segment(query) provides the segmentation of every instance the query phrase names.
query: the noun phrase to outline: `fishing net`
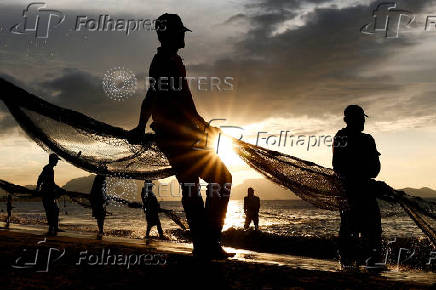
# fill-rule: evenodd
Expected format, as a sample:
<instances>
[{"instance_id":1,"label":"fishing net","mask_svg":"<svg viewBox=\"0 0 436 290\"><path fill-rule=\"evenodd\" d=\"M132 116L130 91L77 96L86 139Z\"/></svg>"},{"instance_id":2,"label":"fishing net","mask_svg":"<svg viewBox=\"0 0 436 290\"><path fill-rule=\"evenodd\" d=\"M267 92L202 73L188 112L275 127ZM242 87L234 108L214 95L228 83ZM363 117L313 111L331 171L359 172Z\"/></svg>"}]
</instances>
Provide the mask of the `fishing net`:
<instances>
[{"instance_id":1,"label":"fishing net","mask_svg":"<svg viewBox=\"0 0 436 290\"><path fill-rule=\"evenodd\" d=\"M1 98L18 123L29 136L42 147L57 154L68 162L87 171L103 175L115 175L128 178L144 180L170 177L174 172L165 156L156 144L154 134L145 134L142 140L133 144L128 141L128 131L100 122L80 113L53 105L4 80L0 80L0 86L2 90ZM302 199L320 208L331 210L336 210L346 207L347 203L341 182L332 170L298 158L233 139L234 149L246 163L272 181L289 189ZM403 192L394 190L383 182L377 181L371 181L374 190L379 198L400 204L406 212L436 246L434 203L417 199L408 195Z\"/></svg>"},{"instance_id":2,"label":"fishing net","mask_svg":"<svg viewBox=\"0 0 436 290\"><path fill-rule=\"evenodd\" d=\"M127 131L95 120L80 113L53 105L5 81L1 81L2 92L1 98L19 124L28 135L44 149L53 151L68 162L87 171L105 175L122 175L136 179L156 179L163 178L173 175L173 171L164 155L154 142L154 134L146 134L139 144L130 144L127 140Z\"/></svg>"},{"instance_id":3,"label":"fishing net","mask_svg":"<svg viewBox=\"0 0 436 290\"><path fill-rule=\"evenodd\" d=\"M0 179L0 188L7 192L12 194L17 197L23 199L35 197L42 197L43 193L42 192L27 188L23 186L17 185ZM71 201L83 207L88 208L92 208L90 201L90 194L66 190L62 188L57 188L56 195L58 198L62 196L68 196ZM143 204L139 202L126 199L120 197L116 195L106 194L107 199L109 203L113 203L131 208L143 208ZM186 226L182 220L174 211L162 208L161 207L159 212L161 212L164 214L181 228L181 229L186 230Z\"/></svg>"}]
</instances>

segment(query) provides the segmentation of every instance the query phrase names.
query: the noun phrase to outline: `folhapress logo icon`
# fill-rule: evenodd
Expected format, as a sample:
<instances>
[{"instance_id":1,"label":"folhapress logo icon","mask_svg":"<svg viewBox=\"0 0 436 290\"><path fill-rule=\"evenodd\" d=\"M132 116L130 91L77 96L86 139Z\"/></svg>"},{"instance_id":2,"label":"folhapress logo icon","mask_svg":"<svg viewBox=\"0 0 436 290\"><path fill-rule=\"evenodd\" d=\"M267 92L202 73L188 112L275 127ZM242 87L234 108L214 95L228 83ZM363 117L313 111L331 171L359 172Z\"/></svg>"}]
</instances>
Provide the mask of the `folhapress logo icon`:
<instances>
[{"instance_id":1,"label":"folhapress logo icon","mask_svg":"<svg viewBox=\"0 0 436 290\"><path fill-rule=\"evenodd\" d=\"M40 2L35 2L29 4L23 11L23 22L15 25L11 27L10 32L16 34L28 34L33 33L35 36L35 38L41 38L45 39L48 38L50 29L59 26L65 19L65 14L59 11L50 9L46 9L46 3Z\"/></svg>"},{"instance_id":2,"label":"folhapress logo icon","mask_svg":"<svg viewBox=\"0 0 436 290\"><path fill-rule=\"evenodd\" d=\"M397 9L397 3L393 2L385 2L377 5L376 9L373 12L373 22L366 24L360 29L361 33L370 35L379 32L383 32L386 38L398 38L399 36L401 25L403 25L403 28L410 28L410 26L415 20L415 16L410 11L399 9Z\"/></svg>"}]
</instances>

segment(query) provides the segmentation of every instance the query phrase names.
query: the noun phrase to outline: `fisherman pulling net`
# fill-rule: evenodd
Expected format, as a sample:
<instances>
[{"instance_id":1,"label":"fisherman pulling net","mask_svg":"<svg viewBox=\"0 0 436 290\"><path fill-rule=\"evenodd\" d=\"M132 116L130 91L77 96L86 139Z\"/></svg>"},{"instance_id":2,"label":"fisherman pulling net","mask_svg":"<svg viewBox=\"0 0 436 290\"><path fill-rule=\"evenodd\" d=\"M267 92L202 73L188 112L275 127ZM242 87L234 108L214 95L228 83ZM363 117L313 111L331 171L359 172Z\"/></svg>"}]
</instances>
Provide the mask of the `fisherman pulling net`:
<instances>
[{"instance_id":1,"label":"fisherman pulling net","mask_svg":"<svg viewBox=\"0 0 436 290\"><path fill-rule=\"evenodd\" d=\"M66 109L49 103L4 80L0 80L3 93L0 97L23 130L38 144L46 150L55 153L71 164L92 173L144 180L165 178L173 175L174 171L171 167L165 155L159 148L156 143L154 134L145 134L140 141L133 144L129 142L128 131L98 121L78 112ZM288 188L302 199L320 208L328 210L338 210L347 205L342 185L334 171L298 158L233 139L234 151L250 166L274 182ZM435 216L434 212L435 204L421 199L410 196L401 191L395 190L383 182L372 180L374 187L377 191L377 198L398 203L432 242L436 246ZM18 192L16 187L5 182L0 182L0 187L10 192ZM76 199L75 193L64 192ZM29 190L25 189L19 193L25 195Z\"/></svg>"},{"instance_id":2,"label":"fisherman pulling net","mask_svg":"<svg viewBox=\"0 0 436 290\"><path fill-rule=\"evenodd\" d=\"M26 187L10 183L10 182L0 179L0 188L7 192L12 194L17 197L23 199L35 197L42 197L43 192L27 188ZM90 194L86 193L71 191L58 187L56 191L56 197L67 196L71 199L71 201L85 208L91 208L90 198ZM131 208L143 208L143 204L140 202L125 199L115 195L106 194L108 201L124 206ZM181 228L181 229L186 230L186 226L177 214L173 211L168 209L160 208L160 212L164 214Z\"/></svg>"}]
</instances>

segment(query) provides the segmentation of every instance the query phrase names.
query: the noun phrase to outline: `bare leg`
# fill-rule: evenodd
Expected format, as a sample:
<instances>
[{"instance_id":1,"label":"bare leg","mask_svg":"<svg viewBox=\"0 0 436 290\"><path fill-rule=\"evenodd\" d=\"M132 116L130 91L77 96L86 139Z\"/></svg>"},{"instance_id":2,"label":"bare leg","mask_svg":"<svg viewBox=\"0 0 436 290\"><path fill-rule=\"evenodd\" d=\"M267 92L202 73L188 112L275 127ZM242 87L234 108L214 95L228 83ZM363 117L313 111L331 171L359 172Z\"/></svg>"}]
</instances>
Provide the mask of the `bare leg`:
<instances>
[{"instance_id":1,"label":"bare leg","mask_svg":"<svg viewBox=\"0 0 436 290\"><path fill-rule=\"evenodd\" d=\"M152 227L151 224L147 223L146 236L145 236L147 240L149 237L149 235Z\"/></svg>"},{"instance_id":2,"label":"bare leg","mask_svg":"<svg viewBox=\"0 0 436 290\"><path fill-rule=\"evenodd\" d=\"M250 216L246 214L245 222L244 225L244 229L248 229L250 225L251 221L250 217L248 217Z\"/></svg>"},{"instance_id":3,"label":"bare leg","mask_svg":"<svg viewBox=\"0 0 436 290\"><path fill-rule=\"evenodd\" d=\"M158 231L159 235L159 236L162 240L164 238L164 234L162 229L160 221L158 221L157 226Z\"/></svg>"},{"instance_id":4,"label":"bare leg","mask_svg":"<svg viewBox=\"0 0 436 290\"><path fill-rule=\"evenodd\" d=\"M259 218L258 214L254 216L253 221L255 226L255 230L258 231L259 229Z\"/></svg>"}]
</instances>

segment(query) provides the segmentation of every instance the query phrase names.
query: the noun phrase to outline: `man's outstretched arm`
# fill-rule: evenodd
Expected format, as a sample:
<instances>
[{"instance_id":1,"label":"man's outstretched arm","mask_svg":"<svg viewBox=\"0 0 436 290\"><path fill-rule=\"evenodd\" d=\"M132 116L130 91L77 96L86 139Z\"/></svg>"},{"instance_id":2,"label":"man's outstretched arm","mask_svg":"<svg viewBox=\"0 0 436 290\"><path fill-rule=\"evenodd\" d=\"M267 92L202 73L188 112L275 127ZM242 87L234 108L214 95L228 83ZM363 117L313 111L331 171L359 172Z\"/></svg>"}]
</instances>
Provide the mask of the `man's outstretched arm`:
<instances>
[{"instance_id":1,"label":"man's outstretched arm","mask_svg":"<svg viewBox=\"0 0 436 290\"><path fill-rule=\"evenodd\" d=\"M37 182L36 191L40 191L41 186L43 177L43 173L45 172L42 172L39 176Z\"/></svg>"},{"instance_id":2,"label":"man's outstretched arm","mask_svg":"<svg viewBox=\"0 0 436 290\"><path fill-rule=\"evenodd\" d=\"M134 128L128 132L128 141L133 144L137 144L141 142L142 137L145 133L145 130L147 122L151 115L153 94L149 88L146 94L146 96L143 102L142 102L139 120L138 125Z\"/></svg>"},{"instance_id":3,"label":"man's outstretched arm","mask_svg":"<svg viewBox=\"0 0 436 290\"><path fill-rule=\"evenodd\" d=\"M141 108L141 110L138 124L136 128L134 130L138 131L138 133L142 133L143 134L145 130L147 122L151 115L152 101L153 95L151 89L148 89L146 96L142 103Z\"/></svg>"}]
</instances>

